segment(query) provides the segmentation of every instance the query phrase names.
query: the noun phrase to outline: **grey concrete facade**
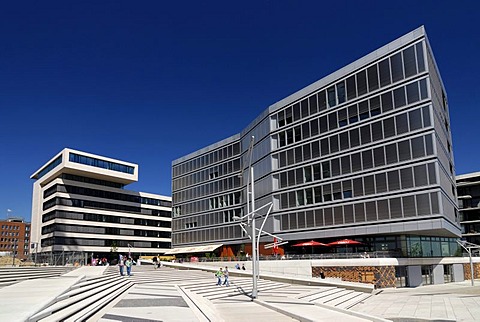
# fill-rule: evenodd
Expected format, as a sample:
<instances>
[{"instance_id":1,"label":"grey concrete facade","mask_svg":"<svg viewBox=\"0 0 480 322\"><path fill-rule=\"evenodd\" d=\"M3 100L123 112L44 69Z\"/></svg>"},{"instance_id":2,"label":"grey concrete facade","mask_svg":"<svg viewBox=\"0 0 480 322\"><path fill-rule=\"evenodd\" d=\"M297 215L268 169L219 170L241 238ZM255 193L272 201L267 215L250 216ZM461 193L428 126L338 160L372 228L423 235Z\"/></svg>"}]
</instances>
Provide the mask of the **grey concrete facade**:
<instances>
[{"instance_id":1,"label":"grey concrete facade","mask_svg":"<svg viewBox=\"0 0 480 322\"><path fill-rule=\"evenodd\" d=\"M417 257L452 256L458 249L454 241L460 234L454 175L454 167L447 96L424 29L420 27L390 43L270 106L239 134L175 160L172 164L173 246L219 243L237 245L250 242L232 218L234 214L245 214L247 172L250 157L247 153L251 137L255 137L251 159L255 174L255 194L257 207L273 202L273 212L265 228L288 241L322 238L326 241L346 237L361 239L368 250L396 251L400 256ZM271 238L262 241L271 242Z\"/></svg>"}]
</instances>

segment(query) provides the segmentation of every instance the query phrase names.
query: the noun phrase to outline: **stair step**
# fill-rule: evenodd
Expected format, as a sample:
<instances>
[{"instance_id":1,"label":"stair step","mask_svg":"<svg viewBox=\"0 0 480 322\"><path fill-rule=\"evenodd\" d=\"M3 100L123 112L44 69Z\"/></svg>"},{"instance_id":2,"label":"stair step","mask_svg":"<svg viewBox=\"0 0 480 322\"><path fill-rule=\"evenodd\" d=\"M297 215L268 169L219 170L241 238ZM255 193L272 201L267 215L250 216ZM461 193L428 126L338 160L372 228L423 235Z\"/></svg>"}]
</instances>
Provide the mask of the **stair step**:
<instances>
[{"instance_id":1,"label":"stair step","mask_svg":"<svg viewBox=\"0 0 480 322\"><path fill-rule=\"evenodd\" d=\"M348 301L342 303L337 305L337 307L345 309L347 309L347 310L351 308L357 304L371 297L373 295L365 293L361 293L360 295L353 298Z\"/></svg>"},{"instance_id":2,"label":"stair step","mask_svg":"<svg viewBox=\"0 0 480 322\"><path fill-rule=\"evenodd\" d=\"M80 304L80 310L82 306L86 306L90 302L99 297L108 296L109 293L127 284L129 284L132 282L125 280L120 283L114 284L110 287L105 287L102 291L98 292L97 290L90 290L77 295L78 296L71 297L55 303L54 304L39 312L30 318L30 321L38 321L41 319L45 318L59 315L63 316L61 312L66 310L71 311L71 308L77 308Z\"/></svg>"},{"instance_id":3,"label":"stair step","mask_svg":"<svg viewBox=\"0 0 480 322\"><path fill-rule=\"evenodd\" d=\"M337 299L345 296L355 291L351 290L346 290L344 289L340 291L332 294L331 295L319 298L312 302L318 303L322 303L325 304L330 305L330 302Z\"/></svg>"},{"instance_id":4,"label":"stair step","mask_svg":"<svg viewBox=\"0 0 480 322\"><path fill-rule=\"evenodd\" d=\"M320 299L345 290L346 289L340 288L335 288L335 287L330 289L313 294L302 298L300 299L310 302L312 302L318 299Z\"/></svg>"},{"instance_id":5,"label":"stair step","mask_svg":"<svg viewBox=\"0 0 480 322\"><path fill-rule=\"evenodd\" d=\"M100 288L106 285L113 283L114 281L118 281L124 279L120 276L118 277L110 277L107 279L100 281L101 282L96 281L92 281L88 284L84 284L83 286L74 288L74 289L59 296L57 299L59 301L66 299L73 296L77 296L77 295L91 290Z\"/></svg>"}]
</instances>

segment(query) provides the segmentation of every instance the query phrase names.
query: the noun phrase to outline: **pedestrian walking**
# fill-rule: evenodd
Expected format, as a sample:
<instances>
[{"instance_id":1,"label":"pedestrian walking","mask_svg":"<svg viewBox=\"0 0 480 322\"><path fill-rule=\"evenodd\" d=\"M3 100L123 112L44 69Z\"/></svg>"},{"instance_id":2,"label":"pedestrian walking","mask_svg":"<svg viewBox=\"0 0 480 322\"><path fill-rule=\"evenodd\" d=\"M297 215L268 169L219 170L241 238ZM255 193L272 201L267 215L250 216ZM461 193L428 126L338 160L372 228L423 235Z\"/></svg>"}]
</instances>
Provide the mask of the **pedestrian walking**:
<instances>
[{"instance_id":1,"label":"pedestrian walking","mask_svg":"<svg viewBox=\"0 0 480 322\"><path fill-rule=\"evenodd\" d=\"M132 259L130 258L128 258L125 263L126 268L127 272L127 275L130 276L131 276L131 270L133 263Z\"/></svg>"},{"instance_id":2,"label":"pedestrian walking","mask_svg":"<svg viewBox=\"0 0 480 322\"><path fill-rule=\"evenodd\" d=\"M223 274L222 268L220 268L215 274L216 279L217 277L217 285L220 286L221 286L222 282L222 278Z\"/></svg>"},{"instance_id":3,"label":"pedestrian walking","mask_svg":"<svg viewBox=\"0 0 480 322\"><path fill-rule=\"evenodd\" d=\"M152 261L153 261L154 269L157 269L158 267L158 258L155 256Z\"/></svg>"},{"instance_id":4,"label":"pedestrian walking","mask_svg":"<svg viewBox=\"0 0 480 322\"><path fill-rule=\"evenodd\" d=\"M242 268L240 269L245 270L247 269L245 267L243 263L242 265Z\"/></svg>"},{"instance_id":5,"label":"pedestrian walking","mask_svg":"<svg viewBox=\"0 0 480 322\"><path fill-rule=\"evenodd\" d=\"M230 286L229 281L229 274L228 267L226 266L223 272L224 280L223 285L227 286L226 287Z\"/></svg>"},{"instance_id":6,"label":"pedestrian walking","mask_svg":"<svg viewBox=\"0 0 480 322\"><path fill-rule=\"evenodd\" d=\"M119 263L118 261L119 271L121 276L124 276L124 259L123 255L119 255Z\"/></svg>"}]
</instances>

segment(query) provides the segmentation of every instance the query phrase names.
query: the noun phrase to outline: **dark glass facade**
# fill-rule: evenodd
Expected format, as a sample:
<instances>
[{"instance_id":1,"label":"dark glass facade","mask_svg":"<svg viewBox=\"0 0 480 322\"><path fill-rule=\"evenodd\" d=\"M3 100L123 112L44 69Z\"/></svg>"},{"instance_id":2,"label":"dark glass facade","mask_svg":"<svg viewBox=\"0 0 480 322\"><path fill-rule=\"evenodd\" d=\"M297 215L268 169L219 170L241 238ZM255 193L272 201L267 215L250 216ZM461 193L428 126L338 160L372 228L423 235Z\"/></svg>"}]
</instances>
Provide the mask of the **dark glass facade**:
<instances>
[{"instance_id":1,"label":"dark glass facade","mask_svg":"<svg viewBox=\"0 0 480 322\"><path fill-rule=\"evenodd\" d=\"M69 161L77 163L96 167L130 174L134 174L134 167L129 166L121 164L115 162L111 162L78 154L74 153L69 153Z\"/></svg>"}]
</instances>

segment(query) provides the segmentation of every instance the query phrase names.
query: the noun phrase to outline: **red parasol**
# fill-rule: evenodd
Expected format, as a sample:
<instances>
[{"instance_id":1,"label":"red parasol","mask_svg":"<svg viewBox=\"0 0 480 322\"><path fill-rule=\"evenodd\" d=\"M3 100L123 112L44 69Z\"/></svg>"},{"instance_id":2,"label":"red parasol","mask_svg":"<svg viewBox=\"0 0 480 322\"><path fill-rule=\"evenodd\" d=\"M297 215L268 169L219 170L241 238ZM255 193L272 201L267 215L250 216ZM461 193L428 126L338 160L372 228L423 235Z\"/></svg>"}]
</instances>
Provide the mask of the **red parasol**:
<instances>
[{"instance_id":1,"label":"red parasol","mask_svg":"<svg viewBox=\"0 0 480 322\"><path fill-rule=\"evenodd\" d=\"M363 244L361 242L349 239L343 239L341 240L336 241L326 244L329 246L345 245L345 254L347 251L347 246L350 245L356 245Z\"/></svg>"},{"instance_id":2,"label":"red parasol","mask_svg":"<svg viewBox=\"0 0 480 322\"><path fill-rule=\"evenodd\" d=\"M326 244L322 243L312 240L311 241L300 243L292 245L294 247L298 247L315 246L329 246Z\"/></svg>"},{"instance_id":3,"label":"red parasol","mask_svg":"<svg viewBox=\"0 0 480 322\"><path fill-rule=\"evenodd\" d=\"M358 245L363 243L354 240L346 239L342 239L344 240L340 240L327 244L328 246L343 245Z\"/></svg>"}]
</instances>

